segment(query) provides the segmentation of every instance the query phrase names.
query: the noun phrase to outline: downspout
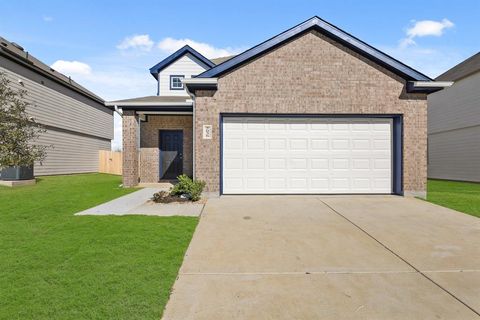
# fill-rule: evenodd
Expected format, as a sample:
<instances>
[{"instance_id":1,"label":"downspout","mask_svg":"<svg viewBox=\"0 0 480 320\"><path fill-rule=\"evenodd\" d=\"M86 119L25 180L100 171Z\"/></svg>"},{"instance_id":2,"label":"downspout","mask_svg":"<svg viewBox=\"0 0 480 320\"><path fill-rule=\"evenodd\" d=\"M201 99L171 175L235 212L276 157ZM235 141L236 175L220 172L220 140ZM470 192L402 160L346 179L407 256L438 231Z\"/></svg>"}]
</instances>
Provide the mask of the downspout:
<instances>
[{"instance_id":1,"label":"downspout","mask_svg":"<svg viewBox=\"0 0 480 320\"><path fill-rule=\"evenodd\" d=\"M192 170L192 174L194 181L196 177L196 152L195 148L196 144L196 127L195 123L196 115L196 97L194 93L189 90L187 85L184 85L185 88L188 95L191 97L192 101L192 136L193 134L192 141Z\"/></svg>"},{"instance_id":2,"label":"downspout","mask_svg":"<svg viewBox=\"0 0 480 320\"><path fill-rule=\"evenodd\" d=\"M117 105L114 105L114 110L122 119L123 117L123 112L119 109Z\"/></svg>"}]
</instances>

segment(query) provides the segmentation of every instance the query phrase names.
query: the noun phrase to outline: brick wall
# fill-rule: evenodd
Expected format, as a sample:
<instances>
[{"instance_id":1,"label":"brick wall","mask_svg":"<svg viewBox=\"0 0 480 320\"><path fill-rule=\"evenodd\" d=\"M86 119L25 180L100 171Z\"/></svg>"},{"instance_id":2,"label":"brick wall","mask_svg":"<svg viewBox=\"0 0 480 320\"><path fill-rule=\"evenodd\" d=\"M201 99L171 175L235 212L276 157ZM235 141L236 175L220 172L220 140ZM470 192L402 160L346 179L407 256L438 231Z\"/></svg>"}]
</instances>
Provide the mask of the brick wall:
<instances>
[{"instance_id":1,"label":"brick wall","mask_svg":"<svg viewBox=\"0 0 480 320\"><path fill-rule=\"evenodd\" d=\"M219 117L221 112L254 113L279 113L331 114L335 113L356 114L404 114L404 148L403 153L405 194L425 195L426 189L426 161L427 113L426 94L405 94L405 80L317 32L310 32L285 44L278 48L219 78L217 92L203 91L197 92L196 107L196 178L207 181L207 191L218 191L220 174ZM202 127L205 123L213 126L213 140L202 140Z\"/></svg>"},{"instance_id":2,"label":"brick wall","mask_svg":"<svg viewBox=\"0 0 480 320\"><path fill-rule=\"evenodd\" d=\"M140 175L140 182L158 182L159 178L159 130L164 129L183 130L183 172L191 176L193 172L193 158L192 153L193 149L192 116L174 115L149 115L147 122L141 122L141 128Z\"/></svg>"},{"instance_id":3,"label":"brick wall","mask_svg":"<svg viewBox=\"0 0 480 320\"><path fill-rule=\"evenodd\" d=\"M124 187L131 187L137 185L139 176L138 171L138 142L137 137L138 123L138 119L134 111L127 110L123 112L122 126L123 146L123 183Z\"/></svg>"},{"instance_id":4,"label":"brick wall","mask_svg":"<svg viewBox=\"0 0 480 320\"><path fill-rule=\"evenodd\" d=\"M140 159L139 172L140 182L145 183L155 183L159 181L159 148L140 148Z\"/></svg>"}]
</instances>

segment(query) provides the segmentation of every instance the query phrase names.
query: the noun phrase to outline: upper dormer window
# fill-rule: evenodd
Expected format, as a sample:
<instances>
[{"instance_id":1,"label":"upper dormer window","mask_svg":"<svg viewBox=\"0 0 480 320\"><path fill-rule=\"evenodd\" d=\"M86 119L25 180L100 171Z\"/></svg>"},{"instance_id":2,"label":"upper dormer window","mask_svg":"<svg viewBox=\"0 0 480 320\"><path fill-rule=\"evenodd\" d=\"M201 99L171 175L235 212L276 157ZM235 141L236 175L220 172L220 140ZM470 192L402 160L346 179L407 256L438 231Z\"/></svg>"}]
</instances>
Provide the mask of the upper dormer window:
<instances>
[{"instance_id":1,"label":"upper dormer window","mask_svg":"<svg viewBox=\"0 0 480 320\"><path fill-rule=\"evenodd\" d=\"M171 75L170 78L170 90L183 90L184 88L182 81L185 77L184 75Z\"/></svg>"}]
</instances>

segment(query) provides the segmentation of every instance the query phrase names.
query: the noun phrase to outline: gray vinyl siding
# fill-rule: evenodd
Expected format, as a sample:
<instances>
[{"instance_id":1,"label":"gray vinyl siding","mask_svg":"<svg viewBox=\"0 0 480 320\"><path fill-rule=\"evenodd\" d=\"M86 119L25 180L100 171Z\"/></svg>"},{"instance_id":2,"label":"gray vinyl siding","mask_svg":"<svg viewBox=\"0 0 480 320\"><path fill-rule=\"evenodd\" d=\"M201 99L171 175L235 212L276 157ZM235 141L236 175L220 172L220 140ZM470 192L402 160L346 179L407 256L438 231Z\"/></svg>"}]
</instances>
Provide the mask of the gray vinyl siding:
<instances>
[{"instance_id":1,"label":"gray vinyl siding","mask_svg":"<svg viewBox=\"0 0 480 320\"><path fill-rule=\"evenodd\" d=\"M113 139L113 112L107 109L100 103L84 96L41 75L25 67L3 57L0 57L0 71L4 72L11 81L11 87L18 89L25 89L28 93L27 99L33 106L28 108L27 112L48 129L36 143L54 146L47 150L47 157L43 165L35 163L35 175L67 174L98 171L98 150L111 150L111 139ZM23 80L23 86L19 81Z\"/></svg>"},{"instance_id":2,"label":"gray vinyl siding","mask_svg":"<svg viewBox=\"0 0 480 320\"><path fill-rule=\"evenodd\" d=\"M429 178L454 180L469 181L480 181L480 125L478 126L461 129L429 135L428 142L429 155L428 164L428 174Z\"/></svg>"},{"instance_id":3,"label":"gray vinyl siding","mask_svg":"<svg viewBox=\"0 0 480 320\"><path fill-rule=\"evenodd\" d=\"M431 178L470 181L480 181L480 72L479 72L458 81L451 87L428 96L428 176Z\"/></svg>"},{"instance_id":4,"label":"gray vinyl siding","mask_svg":"<svg viewBox=\"0 0 480 320\"><path fill-rule=\"evenodd\" d=\"M36 143L49 146L53 144L53 148L49 148L47 152L47 156L45 160L42 164L36 163L34 167L35 175L43 175L66 174L77 173L98 172L99 158L99 150L110 150L110 140L106 140L101 138L90 136L76 134L74 133L49 129L40 138Z\"/></svg>"},{"instance_id":5,"label":"gray vinyl siding","mask_svg":"<svg viewBox=\"0 0 480 320\"><path fill-rule=\"evenodd\" d=\"M28 91L27 99L33 106L26 110L34 117L36 121L42 124L97 136L104 138L113 139L113 112L95 102L86 103L41 84L17 73L15 73L3 67L3 59L0 70L6 73L11 82L11 86L16 89L24 89ZM23 85L19 84L19 79L23 80ZM17 65L17 68L25 68ZM63 90L71 90L66 88Z\"/></svg>"}]
</instances>

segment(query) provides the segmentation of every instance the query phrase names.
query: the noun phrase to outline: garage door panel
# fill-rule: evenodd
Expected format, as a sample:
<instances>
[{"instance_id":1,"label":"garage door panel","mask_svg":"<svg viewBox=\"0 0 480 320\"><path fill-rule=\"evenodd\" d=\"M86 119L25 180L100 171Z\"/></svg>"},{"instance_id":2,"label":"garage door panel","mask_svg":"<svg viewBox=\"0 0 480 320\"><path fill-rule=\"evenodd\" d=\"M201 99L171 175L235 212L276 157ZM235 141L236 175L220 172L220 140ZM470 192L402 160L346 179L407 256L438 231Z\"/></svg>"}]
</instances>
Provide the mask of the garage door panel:
<instances>
[{"instance_id":1,"label":"garage door panel","mask_svg":"<svg viewBox=\"0 0 480 320\"><path fill-rule=\"evenodd\" d=\"M245 118L223 118L223 158L223 193L230 193L392 193L392 142L391 138L392 124L391 119L339 118Z\"/></svg>"}]
</instances>

